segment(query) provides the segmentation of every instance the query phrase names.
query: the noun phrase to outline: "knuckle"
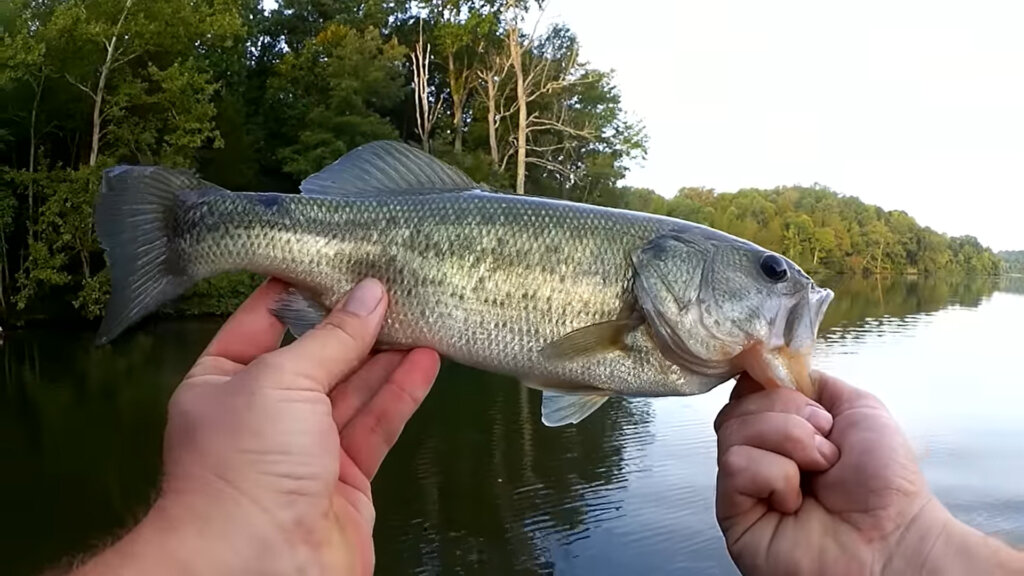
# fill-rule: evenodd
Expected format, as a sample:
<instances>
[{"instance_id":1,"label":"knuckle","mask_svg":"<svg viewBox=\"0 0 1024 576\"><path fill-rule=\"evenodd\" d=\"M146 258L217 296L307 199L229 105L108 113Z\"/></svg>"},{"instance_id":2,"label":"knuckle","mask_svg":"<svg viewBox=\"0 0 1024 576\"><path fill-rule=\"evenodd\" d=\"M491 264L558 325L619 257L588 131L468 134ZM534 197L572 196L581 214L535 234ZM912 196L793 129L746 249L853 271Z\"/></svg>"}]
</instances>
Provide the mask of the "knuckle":
<instances>
[{"instance_id":1,"label":"knuckle","mask_svg":"<svg viewBox=\"0 0 1024 576\"><path fill-rule=\"evenodd\" d=\"M800 482L800 471L797 465L793 461L788 461L781 469L782 471L779 477L783 487L787 487L798 486Z\"/></svg>"},{"instance_id":2,"label":"knuckle","mask_svg":"<svg viewBox=\"0 0 1024 576\"><path fill-rule=\"evenodd\" d=\"M744 474L748 467L749 459L745 453L746 451L740 446L731 446L725 450L721 457L719 466L723 475L730 476L739 476Z\"/></svg>"},{"instance_id":3,"label":"knuckle","mask_svg":"<svg viewBox=\"0 0 1024 576\"><path fill-rule=\"evenodd\" d=\"M179 387L172 395L168 402L168 417L179 422L194 422L202 419L202 415L206 410L206 404L201 397L192 390L187 387Z\"/></svg>"},{"instance_id":4,"label":"knuckle","mask_svg":"<svg viewBox=\"0 0 1024 576\"><path fill-rule=\"evenodd\" d=\"M743 444L742 433L743 435L743 427L736 425L737 420L729 420L722 425L718 434L718 451L720 456L723 456L735 448Z\"/></svg>"},{"instance_id":5,"label":"knuckle","mask_svg":"<svg viewBox=\"0 0 1024 576\"><path fill-rule=\"evenodd\" d=\"M713 423L713 427L716 432L720 434L728 422L733 419L737 404L731 402L724 406L718 413Z\"/></svg>"},{"instance_id":6,"label":"knuckle","mask_svg":"<svg viewBox=\"0 0 1024 576\"><path fill-rule=\"evenodd\" d=\"M411 412L413 410L422 402L423 398L418 395L413 393L405 383L395 382L396 397L396 402L402 405L401 407Z\"/></svg>"},{"instance_id":7,"label":"knuckle","mask_svg":"<svg viewBox=\"0 0 1024 576\"><path fill-rule=\"evenodd\" d=\"M798 451L803 446L807 432L801 424L797 416L787 416L785 423L781 428L781 434L780 438L783 448L790 452Z\"/></svg>"},{"instance_id":8,"label":"knuckle","mask_svg":"<svg viewBox=\"0 0 1024 576\"><path fill-rule=\"evenodd\" d=\"M795 412L801 410L807 403L807 397L795 390L787 388L779 388L775 390L775 408L780 411L791 412Z\"/></svg>"},{"instance_id":9,"label":"knuckle","mask_svg":"<svg viewBox=\"0 0 1024 576\"><path fill-rule=\"evenodd\" d=\"M800 417L794 415L787 418L787 424L784 429L781 439L781 449L790 457L796 457L805 458L814 454L815 450L813 443L814 433L812 426Z\"/></svg>"},{"instance_id":10,"label":"knuckle","mask_svg":"<svg viewBox=\"0 0 1024 576\"><path fill-rule=\"evenodd\" d=\"M252 370L261 372L270 373L290 372L292 367L275 352L271 352L255 359L249 365Z\"/></svg>"},{"instance_id":11,"label":"knuckle","mask_svg":"<svg viewBox=\"0 0 1024 576\"><path fill-rule=\"evenodd\" d=\"M357 346L365 344L368 337L355 327L350 322L346 322L333 315L328 317L319 325L315 329L337 341L338 344L344 346Z\"/></svg>"}]
</instances>

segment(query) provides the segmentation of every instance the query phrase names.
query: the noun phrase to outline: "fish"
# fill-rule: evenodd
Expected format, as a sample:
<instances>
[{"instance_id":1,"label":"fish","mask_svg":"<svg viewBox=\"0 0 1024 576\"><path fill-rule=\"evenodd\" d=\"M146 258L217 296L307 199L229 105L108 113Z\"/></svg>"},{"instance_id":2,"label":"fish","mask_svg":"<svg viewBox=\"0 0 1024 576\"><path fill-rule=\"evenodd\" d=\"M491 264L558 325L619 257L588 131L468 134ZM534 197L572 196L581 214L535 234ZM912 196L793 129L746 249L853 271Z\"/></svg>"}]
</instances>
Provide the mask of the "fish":
<instances>
[{"instance_id":1,"label":"fish","mask_svg":"<svg viewBox=\"0 0 1024 576\"><path fill-rule=\"evenodd\" d=\"M301 182L298 193L231 191L199 178L193 171L157 166L118 165L104 170L94 209L94 224L109 267L111 290L95 343L104 345L205 278L242 270L283 280L290 285L271 310L296 338L317 325L359 280L374 276L386 286L390 303L375 346L382 350L427 347L463 365L510 376L542 393L541 420L547 427L579 423L612 397L690 396L706 392L746 371L765 387L788 387L813 397L810 362L821 321L834 293L819 286L790 258L708 226L667 216L495 190L420 149L397 140L378 140L355 148Z\"/></svg>"}]
</instances>

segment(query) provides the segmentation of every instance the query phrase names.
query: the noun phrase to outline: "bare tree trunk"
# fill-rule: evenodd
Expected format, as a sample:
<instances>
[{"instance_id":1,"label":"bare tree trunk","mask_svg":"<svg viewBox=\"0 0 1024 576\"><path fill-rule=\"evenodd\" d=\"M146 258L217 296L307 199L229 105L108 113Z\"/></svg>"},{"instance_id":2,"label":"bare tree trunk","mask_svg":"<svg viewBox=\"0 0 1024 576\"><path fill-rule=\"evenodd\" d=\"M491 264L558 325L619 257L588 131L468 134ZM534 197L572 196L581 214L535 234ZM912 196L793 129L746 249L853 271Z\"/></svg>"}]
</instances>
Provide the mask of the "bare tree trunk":
<instances>
[{"instance_id":1,"label":"bare tree trunk","mask_svg":"<svg viewBox=\"0 0 1024 576\"><path fill-rule=\"evenodd\" d=\"M90 95L94 100L93 115L92 138L89 161L89 166L95 166L98 159L99 146L102 134L102 108L107 80L112 69L124 62L126 60L114 61L121 54L117 47L117 42L122 27L132 4L134 0L125 0L125 4L117 24L109 40L103 39L107 49L107 55L101 68L97 87L95 91L80 83L76 82L67 74L68 80Z\"/></svg>"},{"instance_id":2,"label":"bare tree trunk","mask_svg":"<svg viewBox=\"0 0 1024 576\"><path fill-rule=\"evenodd\" d=\"M30 176L28 186L28 223L29 242L33 242L34 236L34 175L36 151L36 129L38 108L46 76L44 72L41 72L38 84L34 80L32 83L35 90L35 95L30 122L30 139L29 172Z\"/></svg>"},{"instance_id":3,"label":"bare tree trunk","mask_svg":"<svg viewBox=\"0 0 1024 576\"><path fill-rule=\"evenodd\" d=\"M462 153L463 132L464 128L463 110L466 98L466 73L460 75L455 71L454 62L454 55L449 51L448 58L448 70L449 82L452 98L452 111L454 123L455 136L454 141L454 150L457 155Z\"/></svg>"},{"instance_id":4,"label":"bare tree trunk","mask_svg":"<svg viewBox=\"0 0 1024 576\"><path fill-rule=\"evenodd\" d=\"M486 69L478 70L477 74L482 80L486 91L484 95L487 105L487 118L490 153L493 166L496 170L502 168L497 139L497 125L499 120L498 105L498 86L507 71L507 62L503 70L500 57L496 56L490 60Z\"/></svg>"},{"instance_id":5,"label":"bare tree trunk","mask_svg":"<svg viewBox=\"0 0 1024 576\"><path fill-rule=\"evenodd\" d=\"M83 269L83 275L85 280L89 280L91 278L89 258L88 250L84 248L80 247L79 249L80 257Z\"/></svg>"},{"instance_id":6,"label":"bare tree trunk","mask_svg":"<svg viewBox=\"0 0 1024 576\"><path fill-rule=\"evenodd\" d=\"M518 27L512 26L509 32L509 53L516 76L516 88L518 107L518 120L516 144L517 148L516 179L516 194L525 194L525 176L527 144L526 142L528 117L527 110L528 103L523 72L522 54Z\"/></svg>"},{"instance_id":7,"label":"bare tree trunk","mask_svg":"<svg viewBox=\"0 0 1024 576\"><path fill-rule=\"evenodd\" d=\"M497 140L496 93L496 86L493 76L489 75L487 79L488 103L488 129L491 159L495 168L499 166L500 161L499 156Z\"/></svg>"},{"instance_id":8,"label":"bare tree trunk","mask_svg":"<svg viewBox=\"0 0 1024 576\"><path fill-rule=\"evenodd\" d=\"M429 142L431 129L440 111L439 102L432 110L430 104L428 79L430 56L430 47L428 43L424 50L424 43L421 19L419 39L411 56L413 66L414 86L417 123L417 132L420 136L422 149L429 153L430 146Z\"/></svg>"},{"instance_id":9,"label":"bare tree trunk","mask_svg":"<svg viewBox=\"0 0 1024 576\"><path fill-rule=\"evenodd\" d=\"M6 244L4 237L5 233L4 229L0 229L0 310L6 311L6 301L4 293L4 288L9 281L9 277L7 257Z\"/></svg>"}]
</instances>

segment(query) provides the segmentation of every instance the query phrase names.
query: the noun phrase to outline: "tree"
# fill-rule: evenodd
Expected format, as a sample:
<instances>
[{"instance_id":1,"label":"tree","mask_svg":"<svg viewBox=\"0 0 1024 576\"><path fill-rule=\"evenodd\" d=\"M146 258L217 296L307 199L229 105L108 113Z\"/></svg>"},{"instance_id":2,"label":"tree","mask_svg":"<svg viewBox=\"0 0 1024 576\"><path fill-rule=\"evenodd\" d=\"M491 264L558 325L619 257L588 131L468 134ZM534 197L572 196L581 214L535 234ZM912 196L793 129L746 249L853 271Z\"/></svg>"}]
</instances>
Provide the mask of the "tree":
<instances>
[{"instance_id":1,"label":"tree","mask_svg":"<svg viewBox=\"0 0 1024 576\"><path fill-rule=\"evenodd\" d=\"M435 25L434 34L446 65L446 75L453 128L454 151L456 155L462 155L466 118L466 103L479 79L485 59L482 55L484 49L498 29L498 21L502 7L500 0L430 0L425 7Z\"/></svg>"},{"instance_id":2,"label":"tree","mask_svg":"<svg viewBox=\"0 0 1024 576\"><path fill-rule=\"evenodd\" d=\"M526 0L281 0L269 11L257 0L13 0L0 4L0 304L5 322L35 315L95 316L106 299L108 273L94 235L91 210L101 168L116 163L152 163L197 169L204 178L231 189L283 191L359 144L380 138L414 141L484 184L500 189L667 215L718 228L788 255L813 273L878 274L904 273L988 275L1021 268L969 237L952 238L919 225L906 213L881 209L818 184L725 192L687 187L668 199L648 189L620 185L632 161L645 157L647 144L644 127L624 109L613 72L591 66L579 56L586 52L568 26L526 31L525 14L542 3ZM232 309L258 280L252 274L205 280L174 308L183 313L221 312Z\"/></svg>"},{"instance_id":3,"label":"tree","mask_svg":"<svg viewBox=\"0 0 1024 576\"><path fill-rule=\"evenodd\" d=\"M381 113L402 100L404 83L401 66L406 52L395 40L385 41L376 30L370 29L360 32L345 25L330 24L299 52L286 55L277 67L269 85L269 106L285 112L283 128L293 134L292 144L281 150L279 156L286 172L297 178L302 178L322 168L349 150L371 140L396 138L398 132Z\"/></svg>"}]
</instances>

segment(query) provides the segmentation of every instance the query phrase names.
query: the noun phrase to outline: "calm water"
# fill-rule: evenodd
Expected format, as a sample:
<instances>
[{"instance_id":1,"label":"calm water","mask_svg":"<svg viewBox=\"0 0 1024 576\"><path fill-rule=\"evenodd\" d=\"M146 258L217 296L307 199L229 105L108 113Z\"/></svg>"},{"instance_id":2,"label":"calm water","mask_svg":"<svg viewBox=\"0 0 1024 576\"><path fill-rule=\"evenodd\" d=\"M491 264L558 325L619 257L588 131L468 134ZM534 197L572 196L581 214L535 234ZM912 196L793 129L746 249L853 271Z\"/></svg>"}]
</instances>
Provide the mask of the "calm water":
<instances>
[{"instance_id":1,"label":"calm water","mask_svg":"<svg viewBox=\"0 0 1024 576\"><path fill-rule=\"evenodd\" d=\"M374 487L379 512L376 535L380 574L621 574L735 574L714 521L715 441L710 423L729 395L730 383L702 397L647 400L614 400L576 427L549 429L539 423L539 395L522 390L510 380L447 363L434 390L382 468ZM176 383L216 329L216 322L177 321L146 325L108 348L92 348L91 333L30 332L10 335L0 353L0 572L13 575L34 573L70 554L86 550L133 520L151 499L158 474L165 403ZM1024 319L1024 278L1000 282L930 280L834 282L838 295L825 321L818 364L882 396L910 434L935 492L963 520L1022 546L1024 538L1024 377L1013 371L1020 353L1020 327Z\"/></svg>"}]
</instances>

